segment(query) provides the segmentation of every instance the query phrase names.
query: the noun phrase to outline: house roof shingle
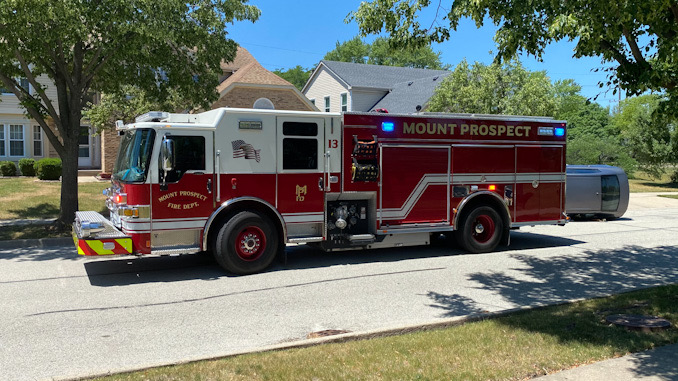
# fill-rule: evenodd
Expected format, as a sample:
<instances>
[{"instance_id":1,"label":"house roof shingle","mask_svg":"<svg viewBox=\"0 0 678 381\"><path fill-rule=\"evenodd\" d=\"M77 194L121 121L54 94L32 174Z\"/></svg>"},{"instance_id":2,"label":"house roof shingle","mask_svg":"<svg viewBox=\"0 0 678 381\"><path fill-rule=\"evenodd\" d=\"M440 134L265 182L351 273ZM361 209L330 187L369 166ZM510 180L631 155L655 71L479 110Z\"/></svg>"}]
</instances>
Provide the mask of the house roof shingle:
<instances>
[{"instance_id":1,"label":"house roof shingle","mask_svg":"<svg viewBox=\"0 0 678 381\"><path fill-rule=\"evenodd\" d=\"M414 80L450 74L449 71L441 70L422 69L405 67L386 66L362 64L324 60L320 62L350 86L355 87L385 89L392 89L395 85Z\"/></svg>"},{"instance_id":2,"label":"house roof shingle","mask_svg":"<svg viewBox=\"0 0 678 381\"><path fill-rule=\"evenodd\" d=\"M221 68L226 72L231 72L233 73L229 76L218 85L217 90L220 93L231 85L235 83L267 85L295 87L291 83L269 71L259 64L253 56L244 48L238 46L237 54L233 62L227 63L222 63Z\"/></svg>"},{"instance_id":3,"label":"house roof shingle","mask_svg":"<svg viewBox=\"0 0 678 381\"><path fill-rule=\"evenodd\" d=\"M222 61L220 66L223 72L234 72L244 66L253 62L257 62L255 58L244 48L240 46L238 46L235 58L232 62L226 62Z\"/></svg>"},{"instance_id":4,"label":"house roof shingle","mask_svg":"<svg viewBox=\"0 0 678 381\"><path fill-rule=\"evenodd\" d=\"M434 93L436 89L447 75L452 72L444 71L442 74L421 78L395 84L389 93L373 106L372 109L386 109L392 112L407 113L417 112L416 107L418 105L424 107Z\"/></svg>"}]
</instances>

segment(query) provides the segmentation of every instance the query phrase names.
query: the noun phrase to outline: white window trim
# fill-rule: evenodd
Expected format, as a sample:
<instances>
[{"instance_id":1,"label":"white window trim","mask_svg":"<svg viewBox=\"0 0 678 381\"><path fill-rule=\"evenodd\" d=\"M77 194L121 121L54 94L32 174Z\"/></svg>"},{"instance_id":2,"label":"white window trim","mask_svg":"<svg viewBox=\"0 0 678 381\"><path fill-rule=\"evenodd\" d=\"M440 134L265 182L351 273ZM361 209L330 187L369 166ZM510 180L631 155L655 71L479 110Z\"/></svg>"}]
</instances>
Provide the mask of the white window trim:
<instances>
[{"instance_id":1,"label":"white window trim","mask_svg":"<svg viewBox=\"0 0 678 381\"><path fill-rule=\"evenodd\" d=\"M32 138L32 152L33 157L44 157L45 155L45 149L43 135L44 135L42 129L39 125L33 125ZM41 154L39 155L35 154L35 142L39 140ZM40 134L40 139L38 140L35 139L35 128L37 128Z\"/></svg>"},{"instance_id":2,"label":"white window trim","mask_svg":"<svg viewBox=\"0 0 678 381\"><path fill-rule=\"evenodd\" d=\"M326 112L330 112L331 110L331 103L330 96L325 96L327 97L324 97L325 102L324 105L324 111Z\"/></svg>"}]
</instances>

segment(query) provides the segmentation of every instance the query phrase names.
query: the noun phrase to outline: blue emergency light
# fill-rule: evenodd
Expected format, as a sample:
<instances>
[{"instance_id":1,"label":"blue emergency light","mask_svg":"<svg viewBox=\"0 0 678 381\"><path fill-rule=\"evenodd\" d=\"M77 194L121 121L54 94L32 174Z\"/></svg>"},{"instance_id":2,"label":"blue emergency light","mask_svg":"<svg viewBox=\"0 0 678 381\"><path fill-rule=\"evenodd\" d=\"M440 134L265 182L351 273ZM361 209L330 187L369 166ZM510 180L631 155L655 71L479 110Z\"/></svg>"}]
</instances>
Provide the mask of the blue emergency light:
<instances>
[{"instance_id":1,"label":"blue emergency light","mask_svg":"<svg viewBox=\"0 0 678 381\"><path fill-rule=\"evenodd\" d=\"M395 127L393 122L382 122L382 131L387 132L393 132L395 128L393 127Z\"/></svg>"},{"instance_id":2,"label":"blue emergency light","mask_svg":"<svg viewBox=\"0 0 678 381\"><path fill-rule=\"evenodd\" d=\"M565 132L565 130L564 128L556 127L555 130L555 136L560 137L564 136Z\"/></svg>"}]
</instances>

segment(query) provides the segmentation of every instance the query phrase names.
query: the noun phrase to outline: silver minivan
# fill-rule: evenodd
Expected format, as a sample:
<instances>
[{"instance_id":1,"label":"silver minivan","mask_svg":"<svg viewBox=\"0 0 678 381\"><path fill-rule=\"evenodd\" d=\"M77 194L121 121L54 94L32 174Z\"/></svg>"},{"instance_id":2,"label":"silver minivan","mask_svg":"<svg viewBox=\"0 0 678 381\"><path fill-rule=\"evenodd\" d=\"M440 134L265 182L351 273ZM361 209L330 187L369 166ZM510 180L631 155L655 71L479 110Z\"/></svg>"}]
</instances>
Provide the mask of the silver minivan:
<instances>
[{"instance_id":1,"label":"silver minivan","mask_svg":"<svg viewBox=\"0 0 678 381\"><path fill-rule=\"evenodd\" d=\"M571 217L599 217L608 219L619 218L626 212L629 201L629 187L628 178L624 170L618 167L605 165L568 165L566 169L566 213Z\"/></svg>"}]
</instances>

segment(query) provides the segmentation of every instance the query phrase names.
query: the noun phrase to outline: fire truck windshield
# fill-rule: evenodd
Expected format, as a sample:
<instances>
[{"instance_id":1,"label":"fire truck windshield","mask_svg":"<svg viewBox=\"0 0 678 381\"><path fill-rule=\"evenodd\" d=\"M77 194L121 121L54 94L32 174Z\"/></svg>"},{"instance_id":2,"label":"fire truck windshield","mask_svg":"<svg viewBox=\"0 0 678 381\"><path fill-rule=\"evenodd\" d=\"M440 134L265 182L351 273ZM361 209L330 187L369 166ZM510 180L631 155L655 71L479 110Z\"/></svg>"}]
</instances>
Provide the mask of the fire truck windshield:
<instances>
[{"instance_id":1,"label":"fire truck windshield","mask_svg":"<svg viewBox=\"0 0 678 381\"><path fill-rule=\"evenodd\" d=\"M153 146L155 135L155 131L151 129L141 129L137 130L127 130L121 141L117 159L112 175L113 179L125 182L144 182L146 178Z\"/></svg>"}]
</instances>

